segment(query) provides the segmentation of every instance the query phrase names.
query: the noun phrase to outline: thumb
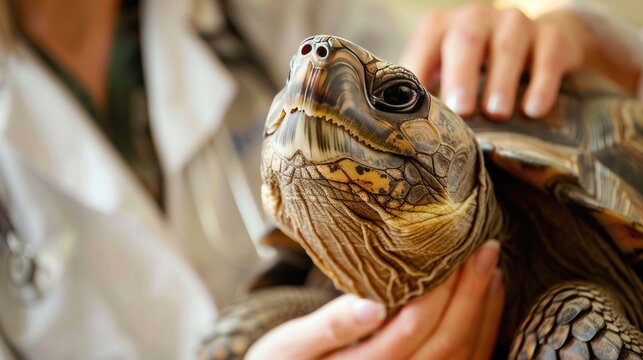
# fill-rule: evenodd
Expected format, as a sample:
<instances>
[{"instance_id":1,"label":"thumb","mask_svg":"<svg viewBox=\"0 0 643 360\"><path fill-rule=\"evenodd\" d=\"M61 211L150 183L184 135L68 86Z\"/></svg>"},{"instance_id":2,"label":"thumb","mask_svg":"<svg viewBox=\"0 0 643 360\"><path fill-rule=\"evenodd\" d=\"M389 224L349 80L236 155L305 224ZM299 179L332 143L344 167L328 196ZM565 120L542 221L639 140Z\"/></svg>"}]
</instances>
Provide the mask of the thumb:
<instances>
[{"instance_id":1,"label":"thumb","mask_svg":"<svg viewBox=\"0 0 643 360\"><path fill-rule=\"evenodd\" d=\"M342 348L371 333L381 325L386 316L386 311L384 305L351 295L344 295L330 302L316 311L306 316L285 323L267 333L256 343L250 349L246 359L264 359L271 356L279 355L279 359L296 359L315 358L334 350Z\"/></svg>"}]
</instances>

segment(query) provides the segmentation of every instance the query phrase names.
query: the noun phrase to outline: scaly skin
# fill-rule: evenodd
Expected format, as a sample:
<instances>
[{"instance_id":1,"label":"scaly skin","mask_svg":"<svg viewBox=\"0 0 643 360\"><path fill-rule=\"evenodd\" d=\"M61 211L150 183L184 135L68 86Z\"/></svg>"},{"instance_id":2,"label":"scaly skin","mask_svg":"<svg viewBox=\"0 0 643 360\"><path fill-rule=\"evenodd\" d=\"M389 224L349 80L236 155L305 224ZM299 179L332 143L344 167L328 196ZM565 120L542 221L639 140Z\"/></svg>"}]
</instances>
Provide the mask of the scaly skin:
<instances>
[{"instance_id":1,"label":"scaly skin","mask_svg":"<svg viewBox=\"0 0 643 360\"><path fill-rule=\"evenodd\" d=\"M477 139L465 122L428 94L409 71L378 59L346 40L319 35L304 41L291 63L291 71L285 88L277 95L266 122L262 170L264 207L277 225L303 247L316 264L341 290L383 302L393 314L400 306L440 284L484 241L493 236L502 242L501 266L506 280L507 295L497 354L503 353L512 341L510 358L642 359L643 283L626 259L627 249L639 246L640 224L639 192L620 179L633 176L627 171L618 173L618 166L606 171L605 159L623 160L613 154L628 154L633 159L642 158L637 141L641 128L631 125L640 122L640 104L620 105L618 94L601 95L603 90L590 81L586 104L578 93L559 101L552 116L539 124L516 116L503 129L479 120L470 122L476 129ZM298 303L274 292L252 302L287 309ZM241 311L231 311L221 323L244 323ZM599 184L592 190L597 198L577 183ZM224 336L212 339L231 348ZM637 164L623 162L621 168L636 169ZM585 107L597 112L583 119ZM610 211L596 198L608 199ZM479 144L484 144L488 165ZM222 355L231 353L220 347Z\"/></svg>"}]
</instances>

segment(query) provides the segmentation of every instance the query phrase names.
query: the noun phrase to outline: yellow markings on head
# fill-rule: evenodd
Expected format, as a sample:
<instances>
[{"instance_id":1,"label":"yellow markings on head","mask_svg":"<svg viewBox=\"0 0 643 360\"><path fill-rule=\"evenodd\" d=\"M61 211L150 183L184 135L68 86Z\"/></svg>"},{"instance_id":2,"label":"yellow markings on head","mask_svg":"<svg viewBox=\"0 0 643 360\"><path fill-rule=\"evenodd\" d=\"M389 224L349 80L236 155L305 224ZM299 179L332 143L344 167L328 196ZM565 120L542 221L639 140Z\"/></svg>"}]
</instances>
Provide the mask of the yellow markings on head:
<instances>
[{"instance_id":1,"label":"yellow markings on head","mask_svg":"<svg viewBox=\"0 0 643 360\"><path fill-rule=\"evenodd\" d=\"M398 181L393 190L391 194L391 197L398 199L404 199L405 197L408 193L410 189L410 186L408 182L404 181Z\"/></svg>"},{"instance_id":2,"label":"yellow markings on head","mask_svg":"<svg viewBox=\"0 0 643 360\"><path fill-rule=\"evenodd\" d=\"M386 205L387 207L391 209L395 209L399 208L401 204L400 201L393 199L394 200L390 200Z\"/></svg>"},{"instance_id":3,"label":"yellow markings on head","mask_svg":"<svg viewBox=\"0 0 643 360\"><path fill-rule=\"evenodd\" d=\"M317 169L322 176L328 180L337 182L346 183L350 181L348 177L337 164L331 164L329 165L321 165L317 166Z\"/></svg>"},{"instance_id":4,"label":"yellow markings on head","mask_svg":"<svg viewBox=\"0 0 643 360\"><path fill-rule=\"evenodd\" d=\"M342 160L339 164L340 167L349 178L356 184L367 191L374 194L390 194L392 179L383 171L367 167L364 166L351 160Z\"/></svg>"},{"instance_id":5,"label":"yellow markings on head","mask_svg":"<svg viewBox=\"0 0 643 360\"><path fill-rule=\"evenodd\" d=\"M384 171L364 166L352 160L345 159L336 164L318 165L316 168L323 177L330 181L342 183L350 183L356 185L361 189L365 190L370 193L378 195L388 195L392 188L393 179Z\"/></svg>"}]
</instances>

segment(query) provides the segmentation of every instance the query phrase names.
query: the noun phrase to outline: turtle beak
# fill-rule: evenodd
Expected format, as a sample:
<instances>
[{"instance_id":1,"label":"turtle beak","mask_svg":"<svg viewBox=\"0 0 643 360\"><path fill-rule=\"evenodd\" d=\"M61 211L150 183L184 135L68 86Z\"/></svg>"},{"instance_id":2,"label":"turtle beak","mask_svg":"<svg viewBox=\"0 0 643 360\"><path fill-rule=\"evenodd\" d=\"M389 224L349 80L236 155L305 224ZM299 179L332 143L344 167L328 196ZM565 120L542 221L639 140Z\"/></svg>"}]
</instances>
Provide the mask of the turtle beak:
<instances>
[{"instance_id":1,"label":"turtle beak","mask_svg":"<svg viewBox=\"0 0 643 360\"><path fill-rule=\"evenodd\" d=\"M344 47L333 37L316 37L303 42L298 52L291 61L290 77L286 86L276 97L268 117L265 135L270 136L282 124L286 115L292 112L301 111L310 117L327 119L367 146L378 151L404 156L414 157L416 151L406 137L393 124L376 120L367 95L364 64L357 58L354 52Z\"/></svg>"}]
</instances>

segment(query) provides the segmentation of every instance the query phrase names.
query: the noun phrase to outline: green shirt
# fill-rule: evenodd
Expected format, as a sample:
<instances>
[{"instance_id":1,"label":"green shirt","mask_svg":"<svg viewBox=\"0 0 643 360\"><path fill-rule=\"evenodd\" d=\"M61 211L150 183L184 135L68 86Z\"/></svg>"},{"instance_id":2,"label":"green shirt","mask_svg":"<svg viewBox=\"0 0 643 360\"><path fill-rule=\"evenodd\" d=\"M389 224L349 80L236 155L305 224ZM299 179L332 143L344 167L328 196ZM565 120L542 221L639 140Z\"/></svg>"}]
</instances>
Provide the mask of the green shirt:
<instances>
[{"instance_id":1,"label":"green shirt","mask_svg":"<svg viewBox=\"0 0 643 360\"><path fill-rule=\"evenodd\" d=\"M70 92L94 121L153 197L161 209L164 207L162 172L151 133L148 113L141 53L139 15L138 1L122 1L113 39L107 77L107 102L105 112L101 113L84 86L50 56L35 42L23 35L26 41L57 77L63 82Z\"/></svg>"}]
</instances>

